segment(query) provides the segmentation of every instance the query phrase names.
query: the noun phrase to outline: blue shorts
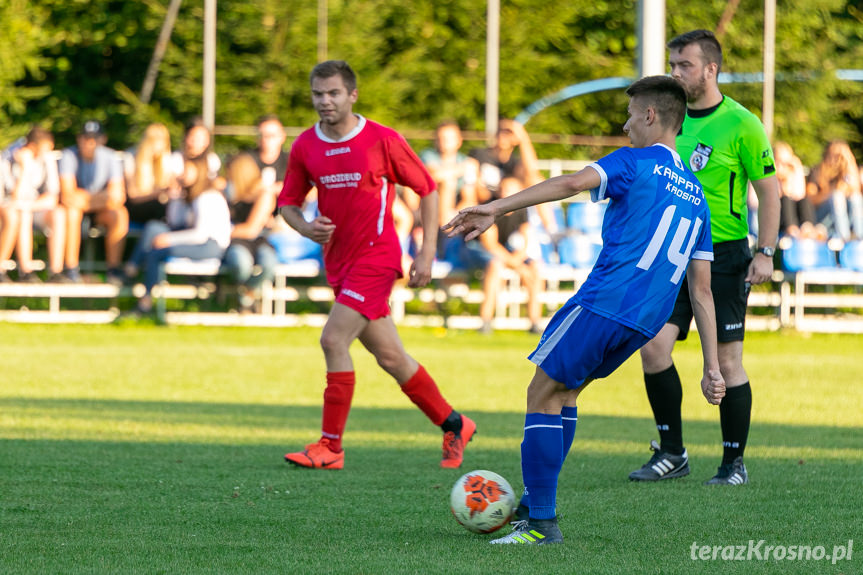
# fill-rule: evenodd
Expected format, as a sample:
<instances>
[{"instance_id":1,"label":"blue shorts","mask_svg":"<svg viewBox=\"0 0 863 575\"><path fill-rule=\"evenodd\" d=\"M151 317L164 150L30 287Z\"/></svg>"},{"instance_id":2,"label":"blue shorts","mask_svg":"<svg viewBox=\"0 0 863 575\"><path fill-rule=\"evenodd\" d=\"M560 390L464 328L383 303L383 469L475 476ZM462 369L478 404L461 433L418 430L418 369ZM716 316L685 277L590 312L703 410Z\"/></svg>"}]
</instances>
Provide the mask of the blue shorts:
<instances>
[{"instance_id":1,"label":"blue shorts","mask_svg":"<svg viewBox=\"0 0 863 575\"><path fill-rule=\"evenodd\" d=\"M636 351L648 342L650 338L617 322L598 315L583 308L572 298L556 312L543 334L538 346L528 358L553 379L563 383L570 389L575 389L584 384L585 380L607 377L621 365Z\"/></svg>"}]
</instances>

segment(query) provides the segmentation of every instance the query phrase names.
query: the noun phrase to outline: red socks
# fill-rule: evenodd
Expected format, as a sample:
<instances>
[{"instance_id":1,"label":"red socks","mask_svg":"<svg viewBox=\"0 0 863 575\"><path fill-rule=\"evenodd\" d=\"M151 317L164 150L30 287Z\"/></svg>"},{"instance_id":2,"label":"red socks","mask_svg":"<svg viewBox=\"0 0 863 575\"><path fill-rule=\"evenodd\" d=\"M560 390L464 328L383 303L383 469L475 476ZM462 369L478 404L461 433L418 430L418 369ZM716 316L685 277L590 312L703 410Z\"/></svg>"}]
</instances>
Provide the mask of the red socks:
<instances>
[{"instance_id":1,"label":"red socks","mask_svg":"<svg viewBox=\"0 0 863 575\"><path fill-rule=\"evenodd\" d=\"M355 384L355 372L349 371L347 372L327 372L327 384L324 394L322 425L322 436L330 440L329 448L336 453L342 450L341 443L351 405Z\"/></svg>"},{"instance_id":2,"label":"red socks","mask_svg":"<svg viewBox=\"0 0 863 575\"><path fill-rule=\"evenodd\" d=\"M440 426L447 418L453 410L441 394L435 382L421 364L416 373L408 380L401 385L401 389L411 400L435 425Z\"/></svg>"},{"instance_id":3,"label":"red socks","mask_svg":"<svg viewBox=\"0 0 863 575\"><path fill-rule=\"evenodd\" d=\"M355 371L347 372L327 372L327 384L324 393L322 424L322 437L329 439L329 448L336 453L342 450L342 438L350 410L355 384ZM401 389L422 412L436 425L440 426L454 410L442 396L436 384L421 364L416 373L402 385Z\"/></svg>"}]
</instances>

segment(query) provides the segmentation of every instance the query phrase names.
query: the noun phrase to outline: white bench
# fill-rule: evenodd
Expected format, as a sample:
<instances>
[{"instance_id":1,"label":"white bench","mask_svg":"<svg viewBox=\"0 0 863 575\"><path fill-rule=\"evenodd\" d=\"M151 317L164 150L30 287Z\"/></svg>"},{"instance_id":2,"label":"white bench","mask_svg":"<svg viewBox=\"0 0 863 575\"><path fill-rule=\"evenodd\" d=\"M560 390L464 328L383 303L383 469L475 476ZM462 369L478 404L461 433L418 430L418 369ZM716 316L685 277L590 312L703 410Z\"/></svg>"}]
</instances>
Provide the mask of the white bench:
<instances>
[{"instance_id":1,"label":"white bench","mask_svg":"<svg viewBox=\"0 0 863 575\"><path fill-rule=\"evenodd\" d=\"M222 263L220 259L212 258L199 260L187 258L171 258L161 264L165 278L165 280L154 286L152 295L154 300L158 320L164 322L166 317L168 299L206 299L214 293L215 285L182 285L170 284L167 280L167 276L208 277L217 278L220 274ZM134 295L140 297L144 292L144 286L135 285Z\"/></svg>"},{"instance_id":2,"label":"white bench","mask_svg":"<svg viewBox=\"0 0 863 575\"><path fill-rule=\"evenodd\" d=\"M66 299L113 299L119 297L122 292L121 288L108 284L72 284L50 283L37 284L21 283L0 283L0 298L44 298L48 300L48 311L32 311L26 308L15 310L3 310L0 314L0 318L14 321L56 323L64 322L101 323L111 321L116 317L118 311L93 311L87 312L61 311L61 300Z\"/></svg>"},{"instance_id":3,"label":"white bench","mask_svg":"<svg viewBox=\"0 0 863 575\"><path fill-rule=\"evenodd\" d=\"M780 299L783 303L782 323L801 331L844 333L863 333L863 272L838 268L807 271L800 271L786 275L781 287ZM844 308L857 310L861 314L838 315L834 310ZM836 293L832 290L838 287L853 287L853 293ZM813 286L822 286L826 288L825 292L818 293L808 290ZM815 309L826 310L819 314L806 313ZM793 322L790 311L793 307Z\"/></svg>"},{"instance_id":4,"label":"white bench","mask_svg":"<svg viewBox=\"0 0 863 575\"><path fill-rule=\"evenodd\" d=\"M266 316L286 316L286 303L298 301L305 297L313 301L327 301L332 299L331 289L320 286L308 286L300 288L288 285L288 280L292 278L301 278L308 279L320 277L322 272L320 261L313 259L307 259L288 263L281 263L276 266L273 283L262 286L261 300L262 308L262 314Z\"/></svg>"}]
</instances>

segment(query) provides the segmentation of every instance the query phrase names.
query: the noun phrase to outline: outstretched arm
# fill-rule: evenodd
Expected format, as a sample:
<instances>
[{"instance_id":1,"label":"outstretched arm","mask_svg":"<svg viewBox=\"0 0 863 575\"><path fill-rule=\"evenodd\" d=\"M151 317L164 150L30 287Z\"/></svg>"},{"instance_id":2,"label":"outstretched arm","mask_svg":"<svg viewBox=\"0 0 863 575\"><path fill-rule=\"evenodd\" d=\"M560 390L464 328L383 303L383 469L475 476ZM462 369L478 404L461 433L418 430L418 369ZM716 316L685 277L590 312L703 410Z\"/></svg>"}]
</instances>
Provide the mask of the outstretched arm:
<instances>
[{"instance_id":1,"label":"outstretched arm","mask_svg":"<svg viewBox=\"0 0 863 575\"><path fill-rule=\"evenodd\" d=\"M487 204L466 208L442 228L451 237L464 233L466 240L474 239L491 226L497 217L513 211L546 202L557 201L570 197L582 191L597 188L601 183L600 174L593 168L589 166L575 173L558 176L541 182L510 196L496 200Z\"/></svg>"},{"instance_id":2,"label":"outstretched arm","mask_svg":"<svg viewBox=\"0 0 863 575\"><path fill-rule=\"evenodd\" d=\"M718 357L717 331L714 304L711 287L711 262L704 260L692 259L689 264L687 272L687 280L689 288L690 299L693 305L693 311L701 343L703 358L703 375L701 384L703 393L708 402L714 405L719 405L725 394L725 383L720 371Z\"/></svg>"}]
</instances>

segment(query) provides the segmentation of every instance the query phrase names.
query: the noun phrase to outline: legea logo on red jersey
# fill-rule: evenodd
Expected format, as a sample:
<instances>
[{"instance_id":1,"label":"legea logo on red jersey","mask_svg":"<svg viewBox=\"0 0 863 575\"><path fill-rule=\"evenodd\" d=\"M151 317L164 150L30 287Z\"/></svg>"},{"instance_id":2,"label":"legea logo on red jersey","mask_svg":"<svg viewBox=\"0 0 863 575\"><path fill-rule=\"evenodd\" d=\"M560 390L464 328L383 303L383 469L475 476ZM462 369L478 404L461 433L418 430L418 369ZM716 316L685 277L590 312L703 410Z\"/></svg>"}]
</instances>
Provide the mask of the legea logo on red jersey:
<instances>
[{"instance_id":1,"label":"legea logo on red jersey","mask_svg":"<svg viewBox=\"0 0 863 575\"><path fill-rule=\"evenodd\" d=\"M350 147L345 146L331 149L325 152L325 156L329 157L332 156L350 153L351 150Z\"/></svg>"},{"instance_id":2,"label":"legea logo on red jersey","mask_svg":"<svg viewBox=\"0 0 863 575\"><path fill-rule=\"evenodd\" d=\"M362 174L358 172L353 172L351 173L342 173L325 175L320 177L320 183L330 189L350 187L357 187L362 178Z\"/></svg>"}]
</instances>

